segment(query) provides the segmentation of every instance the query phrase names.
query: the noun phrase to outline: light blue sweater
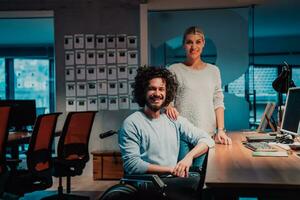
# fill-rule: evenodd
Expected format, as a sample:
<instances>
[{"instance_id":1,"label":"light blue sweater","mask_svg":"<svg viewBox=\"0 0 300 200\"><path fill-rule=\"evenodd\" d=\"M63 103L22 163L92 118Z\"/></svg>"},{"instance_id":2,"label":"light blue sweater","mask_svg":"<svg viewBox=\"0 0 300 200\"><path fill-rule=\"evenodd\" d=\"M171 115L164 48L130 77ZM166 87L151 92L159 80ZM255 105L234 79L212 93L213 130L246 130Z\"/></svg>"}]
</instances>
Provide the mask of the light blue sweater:
<instances>
[{"instance_id":1,"label":"light blue sweater","mask_svg":"<svg viewBox=\"0 0 300 200\"><path fill-rule=\"evenodd\" d=\"M165 114L161 114L159 118L155 119L149 119L142 111L137 111L125 119L119 133L119 144L122 156L125 172L129 174L142 174L146 172L150 163L162 166L176 166L178 157L180 136L191 143L191 144L196 145L201 142L205 143L210 147L214 147L214 142L208 134L192 125L189 121L182 117L180 117L175 121L170 120Z\"/></svg>"}]
</instances>

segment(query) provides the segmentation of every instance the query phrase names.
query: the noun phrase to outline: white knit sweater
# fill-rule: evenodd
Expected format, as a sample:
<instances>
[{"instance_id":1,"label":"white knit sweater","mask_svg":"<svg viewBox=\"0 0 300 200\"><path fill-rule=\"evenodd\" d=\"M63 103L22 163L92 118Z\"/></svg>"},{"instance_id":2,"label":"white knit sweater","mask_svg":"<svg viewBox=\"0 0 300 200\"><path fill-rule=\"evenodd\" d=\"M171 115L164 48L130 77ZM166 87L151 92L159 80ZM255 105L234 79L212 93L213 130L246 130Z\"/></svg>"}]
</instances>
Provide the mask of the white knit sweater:
<instances>
[{"instance_id":1,"label":"white knit sweater","mask_svg":"<svg viewBox=\"0 0 300 200\"><path fill-rule=\"evenodd\" d=\"M206 64L205 68L199 70L193 69L187 66L182 63L177 63L170 66L169 70L176 75L179 85L178 91L175 99L174 104L181 116L185 117L197 127L206 131L213 135L216 128L216 122L215 109L219 107L224 107L224 98L221 86L221 81L220 72L217 66L210 64Z\"/></svg>"}]
</instances>

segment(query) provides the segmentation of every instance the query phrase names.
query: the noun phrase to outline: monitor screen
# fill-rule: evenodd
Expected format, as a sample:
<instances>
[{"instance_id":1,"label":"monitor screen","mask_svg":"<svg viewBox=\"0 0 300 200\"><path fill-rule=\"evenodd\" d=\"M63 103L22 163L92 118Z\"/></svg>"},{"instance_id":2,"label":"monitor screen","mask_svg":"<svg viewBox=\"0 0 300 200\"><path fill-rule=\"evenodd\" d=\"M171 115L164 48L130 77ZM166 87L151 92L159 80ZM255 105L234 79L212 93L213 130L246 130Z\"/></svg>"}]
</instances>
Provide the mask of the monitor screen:
<instances>
[{"instance_id":1,"label":"monitor screen","mask_svg":"<svg viewBox=\"0 0 300 200\"><path fill-rule=\"evenodd\" d=\"M285 133L294 134L292 135L300 134L300 87L296 88L291 88L289 89L286 101L284 113L281 126L281 131Z\"/></svg>"},{"instance_id":2,"label":"monitor screen","mask_svg":"<svg viewBox=\"0 0 300 200\"><path fill-rule=\"evenodd\" d=\"M33 126L35 122L36 118L36 107L35 100L0 100L0 106L10 106L11 108L10 120L9 124L9 128L14 130L17 131L26 131L28 127L29 126Z\"/></svg>"}]
</instances>

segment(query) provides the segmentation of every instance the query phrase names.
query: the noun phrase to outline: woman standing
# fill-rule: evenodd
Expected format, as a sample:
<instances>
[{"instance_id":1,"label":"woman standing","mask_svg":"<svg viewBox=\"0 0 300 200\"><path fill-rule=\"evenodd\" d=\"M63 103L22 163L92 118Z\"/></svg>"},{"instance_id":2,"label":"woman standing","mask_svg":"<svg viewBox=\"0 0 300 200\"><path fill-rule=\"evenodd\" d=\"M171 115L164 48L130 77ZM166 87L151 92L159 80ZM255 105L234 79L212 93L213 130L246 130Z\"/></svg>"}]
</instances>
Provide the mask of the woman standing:
<instances>
[{"instance_id":1,"label":"woman standing","mask_svg":"<svg viewBox=\"0 0 300 200\"><path fill-rule=\"evenodd\" d=\"M183 40L183 44L186 54L186 60L182 63L177 63L170 66L169 70L175 74L177 78L179 86L175 100L174 105L170 105L166 108L166 112L169 117L173 119L176 119L179 113L186 118L196 126L208 132L215 138L216 142L224 144L231 144L231 139L226 135L226 131L224 125L224 104L223 100L224 98L221 86L221 81L220 72L217 66L205 62L200 58L205 43L205 39L203 31L196 27L191 27L185 30Z\"/></svg>"}]
</instances>

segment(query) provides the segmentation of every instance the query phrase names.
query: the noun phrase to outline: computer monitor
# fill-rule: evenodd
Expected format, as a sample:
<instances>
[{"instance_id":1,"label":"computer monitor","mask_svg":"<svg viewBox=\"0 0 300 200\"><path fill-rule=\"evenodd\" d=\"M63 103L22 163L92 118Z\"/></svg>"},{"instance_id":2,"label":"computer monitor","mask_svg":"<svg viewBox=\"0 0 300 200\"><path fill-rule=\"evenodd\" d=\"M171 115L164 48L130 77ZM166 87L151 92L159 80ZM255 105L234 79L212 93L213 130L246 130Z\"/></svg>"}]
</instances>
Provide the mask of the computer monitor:
<instances>
[{"instance_id":1,"label":"computer monitor","mask_svg":"<svg viewBox=\"0 0 300 200\"><path fill-rule=\"evenodd\" d=\"M288 92L286 101L285 108L281 125L281 131L284 133L286 133L294 135L300 135L300 87L296 87L294 88L290 88Z\"/></svg>"},{"instance_id":2,"label":"computer monitor","mask_svg":"<svg viewBox=\"0 0 300 200\"><path fill-rule=\"evenodd\" d=\"M276 131L274 126L271 121L273 120L271 118L275 108L275 102L268 102L265 108L263 115L262 115L260 123L256 131L259 132L265 132L265 130L269 124L270 128L271 126L272 131Z\"/></svg>"},{"instance_id":3,"label":"computer monitor","mask_svg":"<svg viewBox=\"0 0 300 200\"><path fill-rule=\"evenodd\" d=\"M36 118L36 107L35 100L0 100L0 106L9 106L11 107L11 111L9 123L9 127L11 130L18 131L27 131L29 126L33 126L35 122Z\"/></svg>"}]
</instances>

